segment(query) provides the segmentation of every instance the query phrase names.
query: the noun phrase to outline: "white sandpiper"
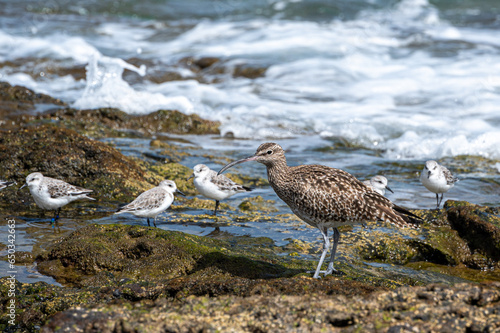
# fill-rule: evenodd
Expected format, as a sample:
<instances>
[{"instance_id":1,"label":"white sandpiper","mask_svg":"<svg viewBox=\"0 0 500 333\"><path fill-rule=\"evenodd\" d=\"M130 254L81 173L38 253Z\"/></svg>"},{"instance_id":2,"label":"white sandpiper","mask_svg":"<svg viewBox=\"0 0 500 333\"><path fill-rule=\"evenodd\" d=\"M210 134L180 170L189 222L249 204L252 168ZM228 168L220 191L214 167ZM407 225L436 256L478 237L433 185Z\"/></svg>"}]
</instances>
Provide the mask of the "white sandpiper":
<instances>
[{"instance_id":1,"label":"white sandpiper","mask_svg":"<svg viewBox=\"0 0 500 333\"><path fill-rule=\"evenodd\" d=\"M158 186L142 193L134 200L130 203L118 209L118 211L114 214L130 213L139 217L147 217L148 226L150 226L150 222L149 218L154 218L153 224L156 228L156 220L158 215L170 207L174 200L174 193L178 193L184 195L180 190L178 190L175 182L171 180L162 180Z\"/></svg>"},{"instance_id":2,"label":"white sandpiper","mask_svg":"<svg viewBox=\"0 0 500 333\"><path fill-rule=\"evenodd\" d=\"M226 199L238 193L247 192L251 191L251 189L245 186L236 183L223 175L219 175L204 164L198 164L193 169L193 174L188 179L194 178L193 182L196 188L203 196L216 201L215 208L213 215L216 216L219 203L219 201Z\"/></svg>"},{"instance_id":3,"label":"white sandpiper","mask_svg":"<svg viewBox=\"0 0 500 333\"><path fill-rule=\"evenodd\" d=\"M14 184L15 182L6 181L0 180L0 190L4 189L5 188Z\"/></svg>"},{"instance_id":4,"label":"white sandpiper","mask_svg":"<svg viewBox=\"0 0 500 333\"><path fill-rule=\"evenodd\" d=\"M44 176L39 172L29 174L26 178L26 184L20 188L26 187L27 185L36 204L41 208L47 210L55 210L55 214L52 220L53 223L57 221L62 207L73 201L80 199L96 200L88 196L93 190L89 190L81 187L75 186L60 180Z\"/></svg>"},{"instance_id":5,"label":"white sandpiper","mask_svg":"<svg viewBox=\"0 0 500 333\"><path fill-rule=\"evenodd\" d=\"M454 186L454 185L459 179L452 175L452 174L446 167L439 165L435 160L426 161L425 165L420 175L420 180L425 187L430 191L436 194L437 205L435 209L439 209L441 203L443 199L444 193L445 193ZM438 195L441 194L441 197Z\"/></svg>"},{"instance_id":6,"label":"white sandpiper","mask_svg":"<svg viewBox=\"0 0 500 333\"><path fill-rule=\"evenodd\" d=\"M353 176L342 170L320 165L301 165L291 167L287 165L285 153L281 146L275 143L265 143L260 145L254 155L228 164L220 170L219 174L231 167L240 163L251 161L256 161L265 165L267 169L268 180L275 192L291 209L299 218L310 225L318 228L323 236L324 247L320 259L313 277L318 279L321 272L327 275L336 272L333 263L340 236L338 227L344 225L360 224L366 221L377 221L381 220L389 222L400 228L409 227L418 227L421 219L405 209L394 204L390 200L370 189ZM328 228L333 228L333 243L330 260L326 270L320 270L330 246L328 235Z\"/></svg>"},{"instance_id":7,"label":"white sandpiper","mask_svg":"<svg viewBox=\"0 0 500 333\"><path fill-rule=\"evenodd\" d=\"M382 195L385 195L385 191L386 189L392 193L394 193L390 187L388 186L388 182L386 178L385 177L380 175L377 175L368 180L363 181L363 183L371 188L378 193Z\"/></svg>"}]
</instances>

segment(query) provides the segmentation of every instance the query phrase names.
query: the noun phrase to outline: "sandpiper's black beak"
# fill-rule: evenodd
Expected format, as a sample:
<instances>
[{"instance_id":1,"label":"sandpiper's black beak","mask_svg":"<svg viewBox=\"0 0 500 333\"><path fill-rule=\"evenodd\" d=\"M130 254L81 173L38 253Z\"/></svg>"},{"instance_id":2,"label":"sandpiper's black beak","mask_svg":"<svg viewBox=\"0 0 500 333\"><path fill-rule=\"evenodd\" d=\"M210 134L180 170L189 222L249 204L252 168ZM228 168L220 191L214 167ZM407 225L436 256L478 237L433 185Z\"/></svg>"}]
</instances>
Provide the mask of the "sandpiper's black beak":
<instances>
[{"instance_id":1,"label":"sandpiper's black beak","mask_svg":"<svg viewBox=\"0 0 500 333\"><path fill-rule=\"evenodd\" d=\"M394 193L392 189L387 186L386 185L386 189L392 193Z\"/></svg>"},{"instance_id":2,"label":"sandpiper's black beak","mask_svg":"<svg viewBox=\"0 0 500 333\"><path fill-rule=\"evenodd\" d=\"M427 177L430 178L431 172L429 169Z\"/></svg>"},{"instance_id":3,"label":"sandpiper's black beak","mask_svg":"<svg viewBox=\"0 0 500 333\"><path fill-rule=\"evenodd\" d=\"M17 190L20 190L26 186L27 186L27 183L26 183Z\"/></svg>"},{"instance_id":4,"label":"sandpiper's black beak","mask_svg":"<svg viewBox=\"0 0 500 333\"><path fill-rule=\"evenodd\" d=\"M250 161L252 161L256 160L258 156L255 155L242 159L232 162L223 167L218 173L218 176L226 170L238 164Z\"/></svg>"},{"instance_id":5,"label":"sandpiper's black beak","mask_svg":"<svg viewBox=\"0 0 500 333\"><path fill-rule=\"evenodd\" d=\"M176 189L175 193L177 193L185 197L186 195L178 189Z\"/></svg>"},{"instance_id":6,"label":"sandpiper's black beak","mask_svg":"<svg viewBox=\"0 0 500 333\"><path fill-rule=\"evenodd\" d=\"M194 177L194 173L193 173L186 179L189 180Z\"/></svg>"}]
</instances>

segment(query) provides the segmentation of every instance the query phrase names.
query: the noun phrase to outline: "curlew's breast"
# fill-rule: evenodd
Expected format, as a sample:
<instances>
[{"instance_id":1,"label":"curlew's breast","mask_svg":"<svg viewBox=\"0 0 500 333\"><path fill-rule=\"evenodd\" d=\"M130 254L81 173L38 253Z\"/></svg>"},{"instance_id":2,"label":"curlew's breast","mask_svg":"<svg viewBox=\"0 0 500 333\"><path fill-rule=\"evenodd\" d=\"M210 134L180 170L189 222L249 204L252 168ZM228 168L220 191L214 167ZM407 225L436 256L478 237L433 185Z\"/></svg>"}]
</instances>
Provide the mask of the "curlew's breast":
<instances>
[{"instance_id":1,"label":"curlew's breast","mask_svg":"<svg viewBox=\"0 0 500 333\"><path fill-rule=\"evenodd\" d=\"M337 227L343 225L360 223L380 219L379 205L390 205L390 201L380 195L345 171L318 165L305 165L307 166L291 167L287 179L270 177L270 183L277 194L291 209L297 216L309 224L314 226Z\"/></svg>"}]
</instances>

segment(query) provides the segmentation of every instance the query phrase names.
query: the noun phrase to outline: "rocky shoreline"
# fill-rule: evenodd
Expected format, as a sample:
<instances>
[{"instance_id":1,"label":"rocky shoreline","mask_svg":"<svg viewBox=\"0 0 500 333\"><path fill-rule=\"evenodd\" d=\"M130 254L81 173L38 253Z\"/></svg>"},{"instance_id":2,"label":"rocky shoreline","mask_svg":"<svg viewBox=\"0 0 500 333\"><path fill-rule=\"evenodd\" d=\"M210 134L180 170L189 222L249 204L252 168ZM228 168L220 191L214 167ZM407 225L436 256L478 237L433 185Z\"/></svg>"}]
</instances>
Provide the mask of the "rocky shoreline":
<instances>
[{"instance_id":1,"label":"rocky shoreline","mask_svg":"<svg viewBox=\"0 0 500 333\"><path fill-rule=\"evenodd\" d=\"M314 265L306 256L319 250L294 241L279 247L268 237L252 238L220 233L202 237L142 226L92 223L92 218L111 215L118 203L127 201L166 178L176 179L178 187L191 197L196 194L186 180L192 170L178 163L190 153L178 148L174 140L157 133L188 134L217 134L219 124L173 110L163 110L144 116L133 116L116 109L76 110L49 96L34 93L28 89L0 83L0 98L2 125L0 132L0 175L21 185L29 172L44 170L49 175L59 175L72 184L94 189L99 202L64 208L65 217L85 216L89 221L88 225L35 248L32 252L18 253L18 264L35 262L39 271L62 284L57 286L39 282L32 284L16 282L16 326L8 325L9 279L0 278L0 328L6 332L274 332L282 331L303 332L337 331L348 332L500 332L500 222L497 208L477 206L466 202L448 201L442 210L412 211L426 220L420 231L404 231L400 234L382 233L375 238L368 239L352 232L352 227L342 230L343 242L353 245L341 251L355 251L360 257L340 262L338 267L346 274L315 280L306 271ZM0 194L0 206L3 216L28 217L39 213L28 192L3 190ZM124 155L111 144L99 139L115 137L142 138L164 151L160 156L146 159ZM274 203L255 197L244 200L238 213L231 213L222 223L263 219L262 212L275 211ZM179 199L178 219L187 223L196 218L182 211L212 207L210 200ZM435 275L431 278L409 275L403 271L366 265L364 261L418 270ZM42 113L33 112L37 103L52 104L53 108ZM246 184L263 185L266 179L245 179ZM441 275L456 278L435 283Z\"/></svg>"}]
</instances>

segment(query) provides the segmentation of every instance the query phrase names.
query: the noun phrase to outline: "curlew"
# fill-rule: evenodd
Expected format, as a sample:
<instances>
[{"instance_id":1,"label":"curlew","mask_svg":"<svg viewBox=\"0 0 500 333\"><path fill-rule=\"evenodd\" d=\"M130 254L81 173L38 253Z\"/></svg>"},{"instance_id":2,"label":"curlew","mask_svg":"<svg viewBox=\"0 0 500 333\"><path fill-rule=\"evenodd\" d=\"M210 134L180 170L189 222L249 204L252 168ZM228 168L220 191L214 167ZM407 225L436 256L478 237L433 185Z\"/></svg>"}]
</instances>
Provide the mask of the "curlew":
<instances>
[{"instance_id":1,"label":"curlew","mask_svg":"<svg viewBox=\"0 0 500 333\"><path fill-rule=\"evenodd\" d=\"M266 166L269 182L276 193L290 208L299 218L310 225L318 228L323 236L324 247L318 264L313 277L318 279L320 273L327 275L336 272L333 263L340 237L338 227L378 220L389 222L399 227L418 227L420 218L400 207L395 205L388 199L376 192L348 173L342 170L320 165L287 166L285 153L281 146L275 143L265 143L260 145L254 155L228 164L220 170L219 174L231 167L240 163L251 161L260 162ZM330 261L326 270L322 272L321 268L330 246L328 231L329 227L333 229L333 242Z\"/></svg>"}]
</instances>

